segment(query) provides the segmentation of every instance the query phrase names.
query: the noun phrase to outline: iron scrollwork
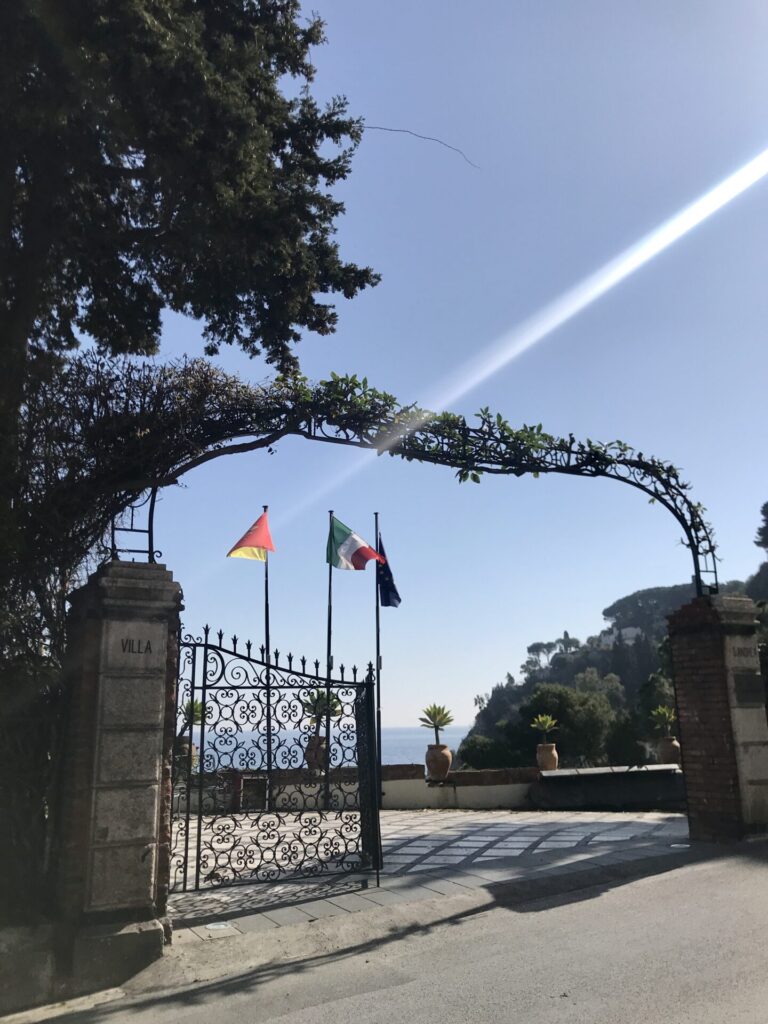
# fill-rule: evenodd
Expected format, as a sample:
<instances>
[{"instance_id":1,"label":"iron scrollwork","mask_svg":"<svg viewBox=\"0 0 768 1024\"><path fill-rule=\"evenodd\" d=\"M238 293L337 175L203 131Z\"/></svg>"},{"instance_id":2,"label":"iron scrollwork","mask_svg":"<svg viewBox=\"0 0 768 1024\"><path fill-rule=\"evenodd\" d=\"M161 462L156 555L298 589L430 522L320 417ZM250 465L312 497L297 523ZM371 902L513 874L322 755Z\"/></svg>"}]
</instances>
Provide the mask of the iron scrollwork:
<instances>
[{"instance_id":1,"label":"iron scrollwork","mask_svg":"<svg viewBox=\"0 0 768 1024\"><path fill-rule=\"evenodd\" d=\"M362 678L354 668L349 676L342 666L339 679L320 675L319 664L288 656L281 664L279 650L267 660L262 648L255 657L250 643L239 649L236 636L226 644L222 633L212 634L207 626L200 637L181 637L173 791L172 890L187 889L373 869L379 866L378 811L375 802L375 738L372 730L374 674L371 666ZM324 734L328 719L331 723L330 735Z\"/></svg>"}]
</instances>

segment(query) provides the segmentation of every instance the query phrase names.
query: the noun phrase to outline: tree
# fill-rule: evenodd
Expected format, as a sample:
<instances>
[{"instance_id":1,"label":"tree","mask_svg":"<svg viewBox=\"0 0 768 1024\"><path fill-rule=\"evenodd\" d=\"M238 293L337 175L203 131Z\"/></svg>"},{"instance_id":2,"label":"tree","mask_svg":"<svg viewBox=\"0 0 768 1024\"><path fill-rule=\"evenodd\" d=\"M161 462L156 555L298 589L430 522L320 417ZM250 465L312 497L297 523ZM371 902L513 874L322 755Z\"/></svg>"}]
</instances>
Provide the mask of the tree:
<instances>
[{"instance_id":1,"label":"tree","mask_svg":"<svg viewBox=\"0 0 768 1024\"><path fill-rule=\"evenodd\" d=\"M591 667L575 676L574 681L575 688L581 692L599 694L605 697L615 713L621 710L626 706L626 693L618 675L611 673L601 677L595 668Z\"/></svg>"},{"instance_id":2,"label":"tree","mask_svg":"<svg viewBox=\"0 0 768 1024\"><path fill-rule=\"evenodd\" d=\"M605 743L608 731L614 720L614 714L606 698L601 694L583 693L568 687L545 684L537 687L530 700L520 707L520 720L527 728L538 715L549 715L558 722L558 749L565 765L599 764L605 761Z\"/></svg>"},{"instance_id":3,"label":"tree","mask_svg":"<svg viewBox=\"0 0 768 1024\"><path fill-rule=\"evenodd\" d=\"M663 671L659 671L650 674L647 680L640 689L638 697L638 709L639 719L646 738L653 734L653 710L659 706L673 706L675 697L673 684L670 677Z\"/></svg>"},{"instance_id":4,"label":"tree","mask_svg":"<svg viewBox=\"0 0 768 1024\"><path fill-rule=\"evenodd\" d=\"M148 354L157 351L165 307L201 321L208 354L233 343L287 372L298 367L292 348L304 329L326 335L334 330L338 314L323 297L335 293L350 297L379 279L370 269L343 262L332 234L343 205L331 190L349 174L351 155L362 134L362 121L349 117L342 96L321 107L308 92L314 74L309 51L323 41L323 22L314 17L302 22L298 0L68 0L20 0L0 5L0 335L4 370L0 380L0 564L13 571L17 548L25 543L16 525L18 416L28 372L47 372L85 336L106 352Z\"/></svg>"},{"instance_id":5,"label":"tree","mask_svg":"<svg viewBox=\"0 0 768 1024\"><path fill-rule=\"evenodd\" d=\"M557 646L555 642L535 642L527 647L527 653L538 662L540 667L542 658L547 666L550 662L550 659Z\"/></svg>"},{"instance_id":6,"label":"tree","mask_svg":"<svg viewBox=\"0 0 768 1024\"><path fill-rule=\"evenodd\" d=\"M555 648L561 653L567 656L570 653L579 649L582 643L575 637L571 637L567 630L555 642Z\"/></svg>"},{"instance_id":7,"label":"tree","mask_svg":"<svg viewBox=\"0 0 768 1024\"><path fill-rule=\"evenodd\" d=\"M768 552L768 501L761 508L761 514L762 522L758 529L757 534L754 541L755 545Z\"/></svg>"},{"instance_id":8,"label":"tree","mask_svg":"<svg viewBox=\"0 0 768 1024\"><path fill-rule=\"evenodd\" d=\"M640 628L652 642L659 643L667 633L667 617L681 606L695 597L695 586L691 583L677 585L644 589L621 598L603 610L602 615L610 621L614 629L619 630L632 627ZM736 594L744 592L744 584L738 580L720 583L720 594Z\"/></svg>"},{"instance_id":9,"label":"tree","mask_svg":"<svg viewBox=\"0 0 768 1024\"><path fill-rule=\"evenodd\" d=\"M764 561L759 567L756 573L747 580L745 588L746 594L756 602L768 601L768 561ZM759 527L754 541L755 545L768 552L768 502L761 507L762 522Z\"/></svg>"},{"instance_id":10,"label":"tree","mask_svg":"<svg viewBox=\"0 0 768 1024\"><path fill-rule=\"evenodd\" d=\"M477 734L472 734L464 738L457 753L457 759L459 763L476 770L505 768L517 765L515 759L515 753L508 743Z\"/></svg>"},{"instance_id":11,"label":"tree","mask_svg":"<svg viewBox=\"0 0 768 1024\"><path fill-rule=\"evenodd\" d=\"M647 733L643 726L639 716L635 713L623 711L617 714L615 720L609 728L606 740L606 753L609 764L634 767L644 765L647 760L644 744Z\"/></svg>"},{"instance_id":12,"label":"tree","mask_svg":"<svg viewBox=\"0 0 768 1024\"><path fill-rule=\"evenodd\" d=\"M507 673L506 682L495 685L490 693L481 696L482 705L475 704L478 708L474 725L467 736L480 736L498 740L502 739L502 733L499 728L499 723L508 720L516 711L525 692L522 687L516 685L514 677Z\"/></svg>"}]
</instances>

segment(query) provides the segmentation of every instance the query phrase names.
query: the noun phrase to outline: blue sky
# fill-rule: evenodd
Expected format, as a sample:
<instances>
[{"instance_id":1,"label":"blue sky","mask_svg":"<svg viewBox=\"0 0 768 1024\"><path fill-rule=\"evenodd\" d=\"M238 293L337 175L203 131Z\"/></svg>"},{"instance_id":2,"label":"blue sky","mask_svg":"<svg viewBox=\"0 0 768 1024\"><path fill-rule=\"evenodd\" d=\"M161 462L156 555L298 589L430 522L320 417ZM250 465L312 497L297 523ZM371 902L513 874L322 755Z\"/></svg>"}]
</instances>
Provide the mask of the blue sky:
<instances>
[{"instance_id":1,"label":"blue sky","mask_svg":"<svg viewBox=\"0 0 768 1024\"><path fill-rule=\"evenodd\" d=\"M385 132L367 132L340 193L348 208L338 233L344 257L372 265L384 275L379 287L339 306L340 328L330 340L308 335L298 348L305 374L356 372L405 401L428 402L459 366L768 146L768 83L764 54L768 9L763 3L653 2L434 2L375 4L315 0L330 40L316 55L318 97L343 93L369 124L411 129L459 146L481 169L439 145ZM383 609L384 725L413 725L427 703L447 703L459 723L472 722L474 697L519 668L527 644L569 632L581 638L602 628L601 608L634 589L686 581L692 570L675 521L635 492L610 481L485 479L481 485L459 485L448 470L288 439L276 451L221 459L188 475L182 488L165 492L157 514L158 545L186 594L185 624L197 632L204 622L261 642L261 566L223 556L267 502L278 552L271 561L273 642L284 651L324 656L327 509L369 540L376 509L403 602L399 610ZM768 357L768 181L757 185L632 277L452 407L468 415L489 404L515 423L542 423L550 432L627 442L678 464L709 511L720 547L721 579L743 578L757 568L760 554L752 541L768 488L764 458L768 429L763 404ZM373 578L369 572L334 574L336 661L365 663L373 653ZM162 356L202 352L196 323L168 317ZM218 361L254 381L269 375L265 365L228 349ZM334 486L358 461L367 465Z\"/></svg>"}]
</instances>

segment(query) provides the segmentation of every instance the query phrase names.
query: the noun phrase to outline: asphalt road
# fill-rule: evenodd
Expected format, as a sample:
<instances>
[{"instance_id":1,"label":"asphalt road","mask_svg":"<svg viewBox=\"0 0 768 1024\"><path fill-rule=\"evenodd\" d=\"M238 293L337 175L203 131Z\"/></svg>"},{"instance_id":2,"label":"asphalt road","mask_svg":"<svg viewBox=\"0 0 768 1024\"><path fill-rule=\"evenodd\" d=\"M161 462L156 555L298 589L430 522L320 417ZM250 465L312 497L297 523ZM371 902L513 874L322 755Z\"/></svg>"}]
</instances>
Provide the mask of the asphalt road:
<instances>
[{"instance_id":1,"label":"asphalt road","mask_svg":"<svg viewBox=\"0 0 768 1024\"><path fill-rule=\"evenodd\" d=\"M765 1024L768 1020L768 863L765 846L746 844L738 854L599 890L593 889L508 907L485 891L407 907L385 907L379 912L281 929L270 934L199 943L193 951L181 949L136 988L182 982L179 988L125 998L58 1018L68 1024L203 1024L254 1024L278 1020L283 1024L407 1024L440 1021L471 1024L578 1024Z\"/></svg>"}]
</instances>

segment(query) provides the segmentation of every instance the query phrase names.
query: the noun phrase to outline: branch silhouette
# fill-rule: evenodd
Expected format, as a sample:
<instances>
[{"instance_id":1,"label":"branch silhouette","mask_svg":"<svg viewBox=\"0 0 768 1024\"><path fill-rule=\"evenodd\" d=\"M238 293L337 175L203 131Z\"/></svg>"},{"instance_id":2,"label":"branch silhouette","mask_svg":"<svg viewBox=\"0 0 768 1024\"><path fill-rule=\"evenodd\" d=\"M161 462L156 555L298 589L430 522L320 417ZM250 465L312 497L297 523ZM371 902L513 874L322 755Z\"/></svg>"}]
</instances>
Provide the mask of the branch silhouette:
<instances>
[{"instance_id":1,"label":"branch silhouette","mask_svg":"<svg viewBox=\"0 0 768 1024\"><path fill-rule=\"evenodd\" d=\"M366 125L366 130L375 130L396 133L408 134L422 140L435 142L457 153L471 166L476 169L481 170L482 168L467 157L467 155L459 148L449 144L438 138L424 135L407 129L387 127L382 126Z\"/></svg>"}]
</instances>

